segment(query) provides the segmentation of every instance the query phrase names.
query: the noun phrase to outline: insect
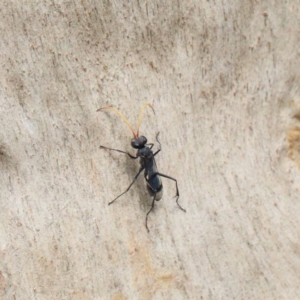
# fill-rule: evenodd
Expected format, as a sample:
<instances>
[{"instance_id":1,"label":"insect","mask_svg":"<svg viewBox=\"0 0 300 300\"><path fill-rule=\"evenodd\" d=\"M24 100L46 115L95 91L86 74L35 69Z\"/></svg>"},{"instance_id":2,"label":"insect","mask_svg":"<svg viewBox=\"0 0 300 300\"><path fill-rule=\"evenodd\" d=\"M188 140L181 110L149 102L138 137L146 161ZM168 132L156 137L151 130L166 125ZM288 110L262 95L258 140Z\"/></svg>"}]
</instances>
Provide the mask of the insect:
<instances>
[{"instance_id":1,"label":"insect","mask_svg":"<svg viewBox=\"0 0 300 300\"><path fill-rule=\"evenodd\" d=\"M178 202L179 198L179 191L177 181L175 178L166 175L159 172L158 171L154 157L161 151L161 144L158 139L159 131L155 137L159 145L159 149L153 154L152 148L154 145L153 143L147 144L147 139L145 136L139 135L139 130L141 123L144 110L148 105L153 111L155 114L153 107L149 103L145 103L142 108L138 120L137 131L135 132L133 128L127 120L120 111L113 107L109 106L103 107L98 109L97 111L107 110L111 110L118 114L120 118L124 121L129 128L133 134L133 138L131 141L131 146L135 149L137 149L137 152L135 156L125 151L110 148L102 146L99 147L107 150L114 151L126 154L132 159L140 158L140 168L134 179L125 191L110 202L109 201L109 206L110 205L123 195L128 192L139 176L144 170L144 177L147 185L147 189L150 196L153 197L152 201L152 205L146 216L146 221L145 223L147 231L149 232L148 223L148 217L150 213L154 208L155 201L159 201L162 197L163 191L163 187L161 177L169 179L175 182L176 186L176 194L174 198L176 198L176 202L178 206L182 211L186 212L186 210L182 208Z\"/></svg>"}]
</instances>

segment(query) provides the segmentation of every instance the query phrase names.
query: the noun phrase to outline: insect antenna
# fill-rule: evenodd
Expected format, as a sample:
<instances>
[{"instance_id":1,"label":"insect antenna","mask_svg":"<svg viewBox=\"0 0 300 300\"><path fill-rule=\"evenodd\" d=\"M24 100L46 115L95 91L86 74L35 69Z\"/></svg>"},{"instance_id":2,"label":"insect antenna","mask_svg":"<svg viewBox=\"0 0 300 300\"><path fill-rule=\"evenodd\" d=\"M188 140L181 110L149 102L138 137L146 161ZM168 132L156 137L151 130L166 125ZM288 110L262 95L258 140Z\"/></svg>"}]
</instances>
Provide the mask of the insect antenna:
<instances>
[{"instance_id":1,"label":"insect antenna","mask_svg":"<svg viewBox=\"0 0 300 300\"><path fill-rule=\"evenodd\" d=\"M138 133L136 134L133 129L133 128L128 121L120 111L115 108L110 106L107 106L105 107L99 108L97 111L107 110L105 109L111 110L118 114L120 118L124 121L129 128L133 134L133 135L135 139L138 135Z\"/></svg>"},{"instance_id":2,"label":"insect antenna","mask_svg":"<svg viewBox=\"0 0 300 300\"><path fill-rule=\"evenodd\" d=\"M140 114L138 119L137 132L137 136L139 136L139 130L141 123L144 110L147 106L151 107L152 110L155 115L155 112L151 104L149 103L145 103L141 109Z\"/></svg>"}]
</instances>

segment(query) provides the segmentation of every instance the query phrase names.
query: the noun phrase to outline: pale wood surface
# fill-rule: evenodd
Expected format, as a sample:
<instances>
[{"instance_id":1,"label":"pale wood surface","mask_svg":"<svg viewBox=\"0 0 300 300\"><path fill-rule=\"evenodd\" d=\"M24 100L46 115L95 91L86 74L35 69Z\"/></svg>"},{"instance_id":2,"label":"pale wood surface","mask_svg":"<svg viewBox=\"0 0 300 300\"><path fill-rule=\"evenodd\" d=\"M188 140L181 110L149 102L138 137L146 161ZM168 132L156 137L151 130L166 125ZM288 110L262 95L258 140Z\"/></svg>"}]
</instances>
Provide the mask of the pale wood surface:
<instances>
[{"instance_id":1,"label":"pale wood surface","mask_svg":"<svg viewBox=\"0 0 300 300\"><path fill-rule=\"evenodd\" d=\"M0 220L0 299L18 299L296 299L300 298L300 203L299 199L300 181L299 159L300 63L299 49L300 1L263 1L263 5L253 1L141 1L128 3L124 1L4 1L0 5L1 54L0 59L0 181L1 185ZM111 206L106 205L127 187L138 170L138 163L121 154L108 152L98 148L102 145L132 151L130 145L131 134L126 125L111 112L97 113L96 109L105 105L112 105L120 109L135 126L140 108L146 102L153 103L156 113L146 112L140 132L155 142L155 135L159 130L163 151L156 157L159 170L178 179L182 206L188 210L186 214L178 209L172 197L175 193L174 183L164 179L164 195L149 218L150 234L143 223L150 204L142 176L128 193Z\"/></svg>"}]
</instances>

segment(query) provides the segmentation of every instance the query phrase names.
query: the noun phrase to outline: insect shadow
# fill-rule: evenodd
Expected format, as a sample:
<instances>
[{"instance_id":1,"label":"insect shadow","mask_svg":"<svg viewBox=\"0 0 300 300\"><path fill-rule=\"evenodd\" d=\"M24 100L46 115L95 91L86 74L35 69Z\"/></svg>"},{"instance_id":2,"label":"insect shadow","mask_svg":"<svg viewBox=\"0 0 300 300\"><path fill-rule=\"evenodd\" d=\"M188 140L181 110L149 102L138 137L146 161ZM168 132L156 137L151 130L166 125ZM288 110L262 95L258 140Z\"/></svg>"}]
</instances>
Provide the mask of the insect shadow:
<instances>
[{"instance_id":1,"label":"insect shadow","mask_svg":"<svg viewBox=\"0 0 300 300\"><path fill-rule=\"evenodd\" d=\"M153 153L152 149L154 145L153 143L147 143L147 139L145 136L139 135L139 130L141 122L144 109L148 106L154 111L153 107L149 103L145 103L142 108L139 116L138 121L137 131L135 132L130 124L120 111L113 107L108 106L100 108L96 111L111 110L118 114L121 118L126 124L129 128L133 134L133 138L131 141L131 146L137 151L135 156L125 151L117 149L110 148L103 146L99 147L110 151L115 151L124 154L128 155L132 160L139 158L140 167L138 172L135 176L133 180L126 190L110 202L109 201L109 206L110 205L123 195L127 193L136 181L140 174L144 171L144 177L146 184L147 190L150 196L153 197L152 202L151 209L147 212L146 217L145 225L148 232L149 232L148 223L148 217L150 213L154 208L155 201L159 201L162 197L163 191L163 187L161 177L174 181L176 186L176 194L175 196L177 205L182 211L186 212L186 210L181 207L178 201L179 199L179 193L178 184L176 179L172 177L159 172L158 171L155 160L155 156L161 151L161 144L158 139L159 131L156 136L156 140L159 145L159 149Z\"/></svg>"}]
</instances>

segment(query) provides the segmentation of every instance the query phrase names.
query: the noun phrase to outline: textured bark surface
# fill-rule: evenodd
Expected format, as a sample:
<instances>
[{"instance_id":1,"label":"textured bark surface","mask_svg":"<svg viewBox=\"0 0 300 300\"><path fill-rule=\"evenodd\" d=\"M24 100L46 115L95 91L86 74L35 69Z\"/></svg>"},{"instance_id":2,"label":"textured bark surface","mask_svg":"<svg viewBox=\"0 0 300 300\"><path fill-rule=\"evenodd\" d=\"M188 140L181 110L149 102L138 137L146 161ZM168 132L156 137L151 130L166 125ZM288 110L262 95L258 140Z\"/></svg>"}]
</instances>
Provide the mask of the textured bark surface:
<instances>
[{"instance_id":1,"label":"textured bark surface","mask_svg":"<svg viewBox=\"0 0 300 300\"><path fill-rule=\"evenodd\" d=\"M247 299L296 299L300 293L300 200L300 58L299 51L300 1L240 1L178 1L120 2L98 1L12 1L2 0L0 6L1 53L0 58L0 181L1 188L0 211L0 299ZM153 103L155 115L147 109L140 130L152 142L159 130L162 149L156 160L160 172L178 178L181 205L188 210L186 214L178 209L174 200L175 188L173 181L164 180L164 195L149 217L149 235L145 228L145 216L151 204L142 176L127 194L108 207L107 203L127 188L138 170L138 163L121 154L98 149L102 145L133 152L130 146L131 133L123 122L112 112L95 112L101 106L112 105L120 110L135 127L140 107L147 102Z\"/></svg>"}]
</instances>

